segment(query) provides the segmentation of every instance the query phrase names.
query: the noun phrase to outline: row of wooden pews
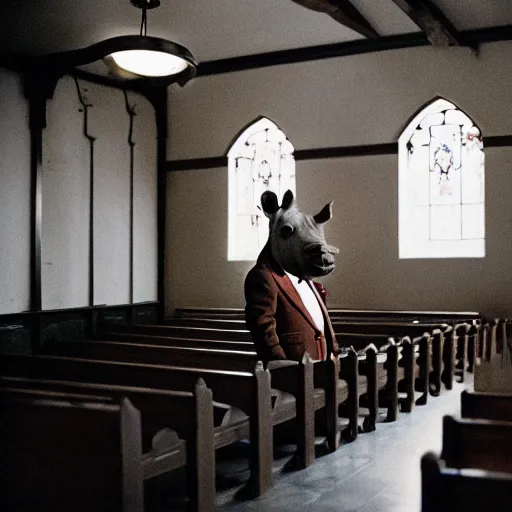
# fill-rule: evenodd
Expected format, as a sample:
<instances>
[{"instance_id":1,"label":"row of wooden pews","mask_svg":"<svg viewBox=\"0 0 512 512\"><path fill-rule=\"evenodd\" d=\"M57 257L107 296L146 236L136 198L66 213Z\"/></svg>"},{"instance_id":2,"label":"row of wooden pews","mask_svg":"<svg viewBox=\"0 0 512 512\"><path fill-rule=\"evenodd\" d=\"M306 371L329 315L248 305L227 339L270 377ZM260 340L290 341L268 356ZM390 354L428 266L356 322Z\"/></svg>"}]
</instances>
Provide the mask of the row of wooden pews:
<instances>
[{"instance_id":1,"label":"row of wooden pews","mask_svg":"<svg viewBox=\"0 0 512 512\"><path fill-rule=\"evenodd\" d=\"M44 353L31 356L6 355L0 357L0 379L2 383L2 407L12 415L12 430L3 440L12 440L2 445L21 446L31 429L20 429L17 438L18 407L32 410L32 423L55 425L51 411L83 411L105 409L118 427L108 430L111 446L119 446L128 421L134 441L123 442L117 465L120 471L98 481L105 493L109 490L115 497L109 510L141 510L144 481L182 466L186 468L188 497L191 510L213 510L215 503L215 453L244 439L249 439L251 475L242 495L256 496L265 492L272 484L273 436L276 429L291 425L297 448L295 467L307 467L315 460L315 436L325 436L328 450L336 451L341 439L354 440L360 432L375 430L379 407L387 407L387 421L397 420L399 410L411 411L415 404L426 403L428 395L439 394L442 381L448 389L456 365L459 325L464 325L464 336L481 335L477 318L441 318L379 317L335 319L337 336L344 348L340 357L326 362L314 362L306 355L301 362L271 362L266 369L259 362L244 323L240 323L239 312L226 314L196 312L171 319L164 325L127 325L108 323L102 325L95 339L80 343L60 343L44 347ZM51 500L55 489L66 488L71 496L83 490L80 464L72 465L81 455L70 447L63 450L73 471L39 470L55 475L54 486L30 487L24 499L42 503L42 497ZM41 442L25 452L39 463L52 461L51 456L37 456ZM13 465L12 481L26 482L22 467ZM100 468L107 450L89 449ZM361 428L357 423L361 405L370 410ZM13 506L4 510L24 510L15 500L19 493L11 485ZM128 459L141 461L127 472L122 462ZM348 427L340 431L338 420L339 415L348 418ZM81 429L79 421L75 429L69 428L70 438L76 438ZM57 429L48 440L48 447L56 436ZM76 484L58 480L67 476ZM97 491L98 501L108 499Z\"/></svg>"},{"instance_id":2,"label":"row of wooden pews","mask_svg":"<svg viewBox=\"0 0 512 512\"><path fill-rule=\"evenodd\" d=\"M512 395L463 391L461 395L461 419L446 415L443 420L443 430L442 451L440 455L430 452L425 454L421 459L422 482L422 512L477 512L491 507L492 511L503 512L511 510L512 498Z\"/></svg>"},{"instance_id":3,"label":"row of wooden pews","mask_svg":"<svg viewBox=\"0 0 512 512\"><path fill-rule=\"evenodd\" d=\"M343 439L352 440L358 436L358 415L360 406L368 407L369 412L360 431L370 431L375 429L379 407L387 407L387 421L397 420L399 407L402 411L412 411L415 401L415 388L421 392L416 404L425 404L429 393L434 395L440 392L442 372L444 337L448 332L448 343L457 343L447 317L443 321L417 324L415 318L410 321L394 318L388 319L379 326L377 321L364 322L360 319L354 325L354 332L337 331L338 339L346 348L339 360L338 379L330 379L333 387L346 389L346 394L330 401L331 406L324 409L325 417L331 418L330 427L324 428L331 436L328 445L332 451L338 446L336 422L332 421L339 413L349 418L349 427L342 432ZM96 353L97 357L120 357L122 351L131 350L149 354L149 347L165 347L175 362L179 357L182 365L201 360L202 365L219 365L240 368L244 356L256 361L256 356L249 332L245 328L245 322L235 317L232 312L224 317L222 313L206 313L202 318L199 312L194 312L192 316L182 315L168 319L165 325L104 325L100 333L101 343L101 353ZM311 437L308 443L305 439L303 444L311 447L308 457L307 450L302 457L302 468L314 461L313 438L315 432L309 429ZM319 380L326 373L321 364L315 363L313 394L318 392ZM157 350L154 356L145 355L162 360L162 350ZM116 350L117 356L107 355L107 345L109 351ZM431 359L433 351L437 356L437 363ZM326 387L324 394L334 396L334 392L329 392ZM386 333L390 327L394 337ZM350 323L335 322L344 326ZM410 338L407 333L419 336ZM470 331L469 327L465 326L465 333ZM427 329L432 329L432 335L428 334ZM429 386L430 381L438 385ZM451 379L447 387L451 388Z\"/></svg>"},{"instance_id":4,"label":"row of wooden pews","mask_svg":"<svg viewBox=\"0 0 512 512\"><path fill-rule=\"evenodd\" d=\"M432 452L426 453L421 459L422 485L422 512L476 512L490 507L497 511L510 511L512 504L512 366L510 340L512 325L506 320L494 320L483 325L480 345L475 347L475 391L462 391L460 417L445 416L443 420L442 452L439 456ZM499 373L499 379L493 378Z\"/></svg>"}]
</instances>

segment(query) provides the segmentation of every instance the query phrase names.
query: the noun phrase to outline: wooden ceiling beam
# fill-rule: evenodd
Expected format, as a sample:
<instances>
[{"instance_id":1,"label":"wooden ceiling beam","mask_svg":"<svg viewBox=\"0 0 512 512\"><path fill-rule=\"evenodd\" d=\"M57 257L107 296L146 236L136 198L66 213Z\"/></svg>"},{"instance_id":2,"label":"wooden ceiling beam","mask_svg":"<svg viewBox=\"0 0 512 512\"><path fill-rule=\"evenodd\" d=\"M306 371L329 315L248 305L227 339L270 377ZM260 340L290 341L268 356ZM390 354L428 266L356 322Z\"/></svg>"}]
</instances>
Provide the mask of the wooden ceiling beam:
<instances>
[{"instance_id":1,"label":"wooden ceiling beam","mask_svg":"<svg viewBox=\"0 0 512 512\"><path fill-rule=\"evenodd\" d=\"M458 31L447 18L438 6L430 0L392 0L426 35L432 45L437 46L462 46L460 35Z\"/></svg>"},{"instance_id":2,"label":"wooden ceiling beam","mask_svg":"<svg viewBox=\"0 0 512 512\"><path fill-rule=\"evenodd\" d=\"M349 0L291 0L296 3L311 10L324 13L328 15L341 24L370 39L377 39L379 35L366 19Z\"/></svg>"}]
</instances>

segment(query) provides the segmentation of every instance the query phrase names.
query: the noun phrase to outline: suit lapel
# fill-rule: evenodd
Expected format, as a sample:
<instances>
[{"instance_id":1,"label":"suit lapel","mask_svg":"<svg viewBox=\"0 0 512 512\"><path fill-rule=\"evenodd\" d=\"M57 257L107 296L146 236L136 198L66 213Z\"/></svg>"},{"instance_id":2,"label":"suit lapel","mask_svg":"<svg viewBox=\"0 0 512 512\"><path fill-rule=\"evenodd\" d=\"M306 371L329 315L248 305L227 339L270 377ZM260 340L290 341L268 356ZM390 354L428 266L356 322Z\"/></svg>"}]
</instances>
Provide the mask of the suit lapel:
<instances>
[{"instance_id":1,"label":"suit lapel","mask_svg":"<svg viewBox=\"0 0 512 512\"><path fill-rule=\"evenodd\" d=\"M317 332L318 328L315 323L309 312L306 308L299 294L291 281L286 274L280 274L275 272L271 272L273 277L279 287L289 300L295 307L304 317L313 328Z\"/></svg>"}]
</instances>

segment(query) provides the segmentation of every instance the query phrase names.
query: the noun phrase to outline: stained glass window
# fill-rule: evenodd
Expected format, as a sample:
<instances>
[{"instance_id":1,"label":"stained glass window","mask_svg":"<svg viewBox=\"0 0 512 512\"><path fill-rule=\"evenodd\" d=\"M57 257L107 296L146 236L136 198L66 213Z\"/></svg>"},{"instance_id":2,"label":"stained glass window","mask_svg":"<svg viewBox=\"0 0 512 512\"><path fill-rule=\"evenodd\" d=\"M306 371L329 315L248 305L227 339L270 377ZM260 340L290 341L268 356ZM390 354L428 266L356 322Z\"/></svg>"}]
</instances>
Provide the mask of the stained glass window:
<instances>
[{"instance_id":1,"label":"stained glass window","mask_svg":"<svg viewBox=\"0 0 512 512\"><path fill-rule=\"evenodd\" d=\"M274 191L280 199L286 190L291 189L296 195L294 148L286 136L273 122L266 118L261 118L243 131L228 151L228 186L229 190L228 213L228 260L255 260L268 239L268 220L259 207L262 193L266 190Z\"/></svg>"},{"instance_id":2,"label":"stained glass window","mask_svg":"<svg viewBox=\"0 0 512 512\"><path fill-rule=\"evenodd\" d=\"M431 103L416 116L404 131L399 140L399 258L410 258L485 257L485 210L484 206L485 192L484 155L481 131L467 115L447 100L439 99Z\"/></svg>"}]
</instances>

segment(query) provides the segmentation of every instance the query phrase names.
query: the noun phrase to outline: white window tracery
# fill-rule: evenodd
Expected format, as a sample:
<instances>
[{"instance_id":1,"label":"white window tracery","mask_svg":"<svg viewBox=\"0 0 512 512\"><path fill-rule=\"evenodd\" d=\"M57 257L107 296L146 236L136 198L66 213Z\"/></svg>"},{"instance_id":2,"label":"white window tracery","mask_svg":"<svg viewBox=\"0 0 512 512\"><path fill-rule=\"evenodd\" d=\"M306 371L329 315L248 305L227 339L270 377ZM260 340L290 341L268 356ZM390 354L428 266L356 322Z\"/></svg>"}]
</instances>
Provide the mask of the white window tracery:
<instances>
[{"instance_id":1,"label":"white window tracery","mask_svg":"<svg viewBox=\"0 0 512 512\"><path fill-rule=\"evenodd\" d=\"M430 258L485 257L485 177L483 144L481 131L467 115L447 100L438 99L425 107L411 122L399 138L399 258Z\"/></svg>"},{"instance_id":2,"label":"white window tracery","mask_svg":"<svg viewBox=\"0 0 512 512\"><path fill-rule=\"evenodd\" d=\"M260 118L243 131L231 147L228 153L228 261L247 260L255 260L268 239L268 220L259 207L262 193L266 190L272 190L281 199L286 190L291 189L296 196L294 147L275 123L266 118Z\"/></svg>"}]
</instances>

